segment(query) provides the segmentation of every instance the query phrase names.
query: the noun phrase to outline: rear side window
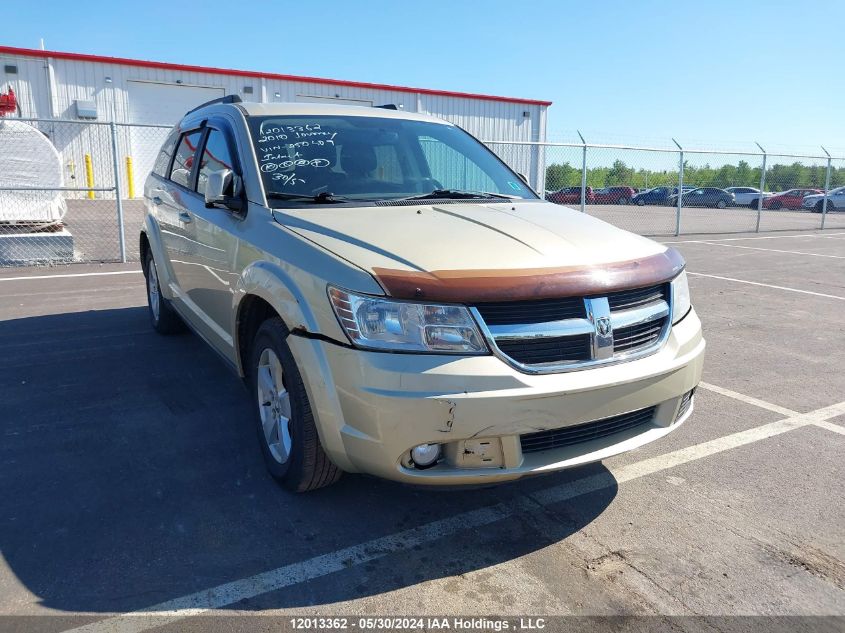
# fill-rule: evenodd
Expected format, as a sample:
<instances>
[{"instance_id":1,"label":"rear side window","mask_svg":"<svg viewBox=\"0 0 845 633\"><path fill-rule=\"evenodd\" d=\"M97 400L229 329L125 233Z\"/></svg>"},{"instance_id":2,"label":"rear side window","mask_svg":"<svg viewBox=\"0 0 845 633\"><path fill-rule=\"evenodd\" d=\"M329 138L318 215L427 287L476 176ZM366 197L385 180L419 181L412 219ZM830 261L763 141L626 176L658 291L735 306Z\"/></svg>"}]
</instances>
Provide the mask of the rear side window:
<instances>
[{"instance_id":1,"label":"rear side window","mask_svg":"<svg viewBox=\"0 0 845 633\"><path fill-rule=\"evenodd\" d=\"M190 188L193 179L193 175L195 167L194 162L194 155L201 137L201 131L199 130L183 135L177 148L169 178L172 181L180 185Z\"/></svg>"},{"instance_id":2,"label":"rear side window","mask_svg":"<svg viewBox=\"0 0 845 633\"><path fill-rule=\"evenodd\" d=\"M233 162L226 138L223 132L215 129L210 129L202 155L199 173L197 183L197 193L204 194L209 173L226 169L233 170Z\"/></svg>"},{"instance_id":3,"label":"rear side window","mask_svg":"<svg viewBox=\"0 0 845 633\"><path fill-rule=\"evenodd\" d=\"M178 128L174 128L168 135L160 150L153 167L153 173L163 177L167 177L167 172L175 147L179 134Z\"/></svg>"}]
</instances>

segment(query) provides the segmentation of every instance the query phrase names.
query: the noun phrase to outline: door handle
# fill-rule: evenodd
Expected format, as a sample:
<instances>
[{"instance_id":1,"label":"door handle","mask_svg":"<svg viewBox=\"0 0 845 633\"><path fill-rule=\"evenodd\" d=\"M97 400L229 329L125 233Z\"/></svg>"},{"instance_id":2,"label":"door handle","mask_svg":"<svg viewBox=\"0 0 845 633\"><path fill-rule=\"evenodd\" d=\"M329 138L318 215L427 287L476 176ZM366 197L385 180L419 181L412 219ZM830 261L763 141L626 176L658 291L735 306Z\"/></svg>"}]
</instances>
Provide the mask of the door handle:
<instances>
[{"instance_id":1,"label":"door handle","mask_svg":"<svg viewBox=\"0 0 845 633\"><path fill-rule=\"evenodd\" d=\"M157 205L161 205L163 201L159 196L153 196L152 199L153 204Z\"/></svg>"},{"instance_id":2,"label":"door handle","mask_svg":"<svg viewBox=\"0 0 845 633\"><path fill-rule=\"evenodd\" d=\"M189 213L185 212L180 212L178 217L181 222L186 223L190 223L193 221L192 217Z\"/></svg>"}]
</instances>

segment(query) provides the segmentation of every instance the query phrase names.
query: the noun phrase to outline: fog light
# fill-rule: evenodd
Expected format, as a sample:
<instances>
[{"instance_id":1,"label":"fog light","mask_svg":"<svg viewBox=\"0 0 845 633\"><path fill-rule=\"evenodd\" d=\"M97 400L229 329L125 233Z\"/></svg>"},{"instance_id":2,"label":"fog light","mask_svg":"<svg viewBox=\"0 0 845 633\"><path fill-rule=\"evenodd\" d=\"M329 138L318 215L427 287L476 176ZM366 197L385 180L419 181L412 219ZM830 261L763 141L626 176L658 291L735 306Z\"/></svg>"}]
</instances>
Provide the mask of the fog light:
<instances>
[{"instance_id":1,"label":"fog light","mask_svg":"<svg viewBox=\"0 0 845 633\"><path fill-rule=\"evenodd\" d=\"M415 466L422 468L428 467L434 464L440 455L440 445L436 444L422 444L415 447L411 450L411 456Z\"/></svg>"}]
</instances>

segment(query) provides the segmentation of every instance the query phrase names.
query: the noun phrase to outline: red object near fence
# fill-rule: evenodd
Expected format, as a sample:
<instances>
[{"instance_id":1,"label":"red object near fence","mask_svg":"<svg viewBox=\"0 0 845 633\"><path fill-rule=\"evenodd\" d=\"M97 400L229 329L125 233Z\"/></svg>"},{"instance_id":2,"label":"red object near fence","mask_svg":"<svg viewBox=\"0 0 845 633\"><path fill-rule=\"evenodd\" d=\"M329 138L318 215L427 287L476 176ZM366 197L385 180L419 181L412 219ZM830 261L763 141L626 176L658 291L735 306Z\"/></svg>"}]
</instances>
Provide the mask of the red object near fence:
<instances>
[{"instance_id":1,"label":"red object near fence","mask_svg":"<svg viewBox=\"0 0 845 633\"><path fill-rule=\"evenodd\" d=\"M17 102L15 92L10 86L7 93L0 93L0 117L7 115L5 114L15 113L17 110Z\"/></svg>"}]
</instances>

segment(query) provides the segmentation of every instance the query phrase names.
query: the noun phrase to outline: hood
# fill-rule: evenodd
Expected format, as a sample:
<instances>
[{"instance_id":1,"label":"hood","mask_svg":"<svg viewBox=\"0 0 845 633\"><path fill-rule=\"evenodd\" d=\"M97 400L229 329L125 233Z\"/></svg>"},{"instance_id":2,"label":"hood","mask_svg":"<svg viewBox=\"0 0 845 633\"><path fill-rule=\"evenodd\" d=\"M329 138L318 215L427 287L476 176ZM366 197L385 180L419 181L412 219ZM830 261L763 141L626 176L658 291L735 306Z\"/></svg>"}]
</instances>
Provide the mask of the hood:
<instances>
[{"instance_id":1,"label":"hood","mask_svg":"<svg viewBox=\"0 0 845 633\"><path fill-rule=\"evenodd\" d=\"M325 206L291 210L273 210L276 220L295 232L343 258L370 272L375 268L393 268L413 271L542 268L547 267L592 266L639 258L663 252L665 247L648 239L629 233L581 212L554 204L538 202L445 204L351 208L340 206Z\"/></svg>"},{"instance_id":2,"label":"hood","mask_svg":"<svg viewBox=\"0 0 845 633\"><path fill-rule=\"evenodd\" d=\"M629 262L664 253L667 247L653 241L627 232L573 209L541 201L514 201L505 203L464 203L350 208L339 205L273 210L276 221L305 238L378 277L378 270L405 271L415 274L445 271L456 273L463 271L510 271L557 269L593 269L620 262Z\"/></svg>"}]
</instances>

